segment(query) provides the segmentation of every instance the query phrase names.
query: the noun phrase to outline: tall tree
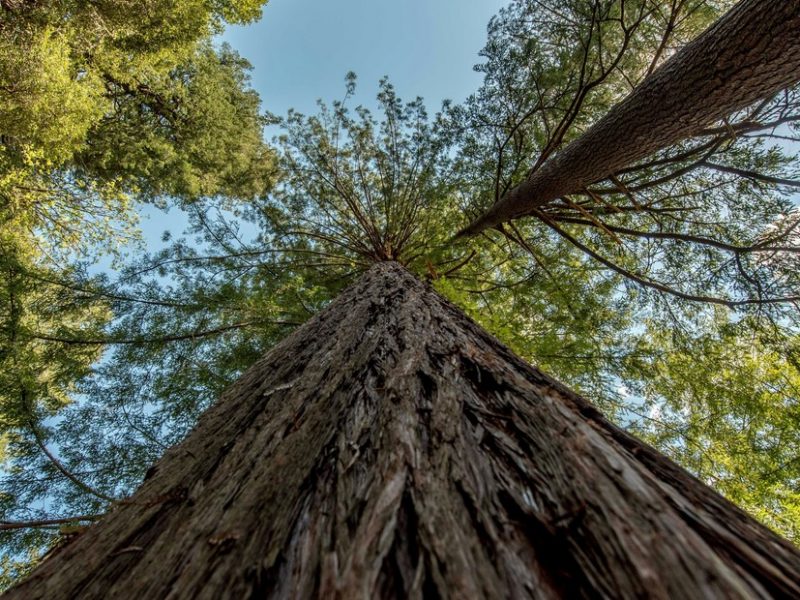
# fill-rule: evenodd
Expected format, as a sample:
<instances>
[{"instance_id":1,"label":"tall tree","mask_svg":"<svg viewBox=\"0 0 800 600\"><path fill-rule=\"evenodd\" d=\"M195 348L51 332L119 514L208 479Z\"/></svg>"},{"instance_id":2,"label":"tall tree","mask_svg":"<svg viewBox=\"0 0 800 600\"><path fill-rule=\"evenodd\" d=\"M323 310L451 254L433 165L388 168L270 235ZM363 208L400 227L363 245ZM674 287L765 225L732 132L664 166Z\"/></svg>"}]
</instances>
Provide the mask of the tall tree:
<instances>
[{"instance_id":1,"label":"tall tree","mask_svg":"<svg viewBox=\"0 0 800 600\"><path fill-rule=\"evenodd\" d=\"M32 430L15 436L9 445L11 475L3 481L3 540L13 557L49 543L105 510L109 498L124 498L164 449L180 440L224 388L291 329L324 307L347 284L375 262L393 258L409 266L526 358L581 390L618 423L637 430L784 534L796 537L799 464L792 459L800 445L796 422L797 347L791 304L773 301L797 288L795 219L783 188L772 181L792 179L789 157L769 146L797 120L797 97L793 90L705 130L700 137L668 149L616 177L629 188L624 194L613 180L546 207L546 218L454 243L449 239L469 199L490 200L521 180L526 167L576 137L678 47L694 37L730 3L705 0L626 2L625 20L616 17L621 0L517 1L492 22L482 68L487 82L471 101L428 120L421 99L403 105L386 82L379 93L380 118L340 101L310 117L292 113L283 122L279 162L283 181L267 196L236 206L223 197L182 203L192 221L191 238L174 240L166 250L134 259L116 278L90 277L75 267L68 279L26 270L46 285L40 305L56 300L95 311L100 325L24 317L23 338L36 350L25 357L75 355L72 372L79 375L101 348L107 352L69 391L82 393L83 400L35 430L59 465L46 456ZM586 78L574 77L585 62ZM607 268L598 256L623 271Z\"/></svg>"},{"instance_id":2,"label":"tall tree","mask_svg":"<svg viewBox=\"0 0 800 600\"><path fill-rule=\"evenodd\" d=\"M694 135L712 123L752 104L769 99L777 92L793 85L800 79L800 41L796 35L800 22L800 2L743 0L711 27L656 70L584 134L535 170L527 180L512 189L483 215L465 229L463 233L474 234L512 219L531 214L536 208L565 195L581 191L588 185L605 178L661 149ZM626 2L621 2L613 17L619 20L624 36L631 36L631 31L626 24Z\"/></svg>"},{"instance_id":3,"label":"tall tree","mask_svg":"<svg viewBox=\"0 0 800 600\"><path fill-rule=\"evenodd\" d=\"M787 536L796 536L797 462L790 460L800 445L794 422L792 350L782 353L768 339L748 343L749 361L732 355L731 337L751 337L747 321L719 306L713 314L664 301L652 309L642 296L586 259L570 254L570 244L556 236L540 235L533 254L510 238L449 241L463 189L469 189L451 150L455 139L446 113L428 119L420 100L402 104L386 81L380 86L378 119L364 108L349 111L345 100L308 117L293 112L284 122L280 159L283 181L270 196L250 203L239 222L224 199L187 207L192 223L191 238L177 239L162 251L135 259L113 280L82 276L68 289L79 306L106 305L117 318L101 330L65 323L58 327L29 328L26 333L39 348L50 352L107 350L105 357L76 388L85 399L62 413L58 424L41 430L48 446L59 448L61 465L71 478L50 461L30 434L11 440L14 475L5 479L4 543L12 557L53 543L75 523L105 511L106 497L125 498L164 449L181 440L197 418L238 375L291 330L321 309L345 286L373 263L392 256L425 278L528 360L539 364L588 395L607 416L650 437L663 449ZM711 386L735 361L737 377ZM724 326L732 319L739 323L736 329ZM677 327L668 319L681 314Z\"/></svg>"},{"instance_id":4,"label":"tall tree","mask_svg":"<svg viewBox=\"0 0 800 600\"><path fill-rule=\"evenodd\" d=\"M411 597L693 597L716 598L796 597L800 592L800 553L663 457L607 422L589 403L518 358L395 262L380 262L315 318L282 342L250 369L201 420L191 435L152 467L143 486L130 498L117 504L100 522L54 553L26 581L9 591L7 598L173 597L177 598L278 597L406 598Z\"/></svg>"}]
</instances>

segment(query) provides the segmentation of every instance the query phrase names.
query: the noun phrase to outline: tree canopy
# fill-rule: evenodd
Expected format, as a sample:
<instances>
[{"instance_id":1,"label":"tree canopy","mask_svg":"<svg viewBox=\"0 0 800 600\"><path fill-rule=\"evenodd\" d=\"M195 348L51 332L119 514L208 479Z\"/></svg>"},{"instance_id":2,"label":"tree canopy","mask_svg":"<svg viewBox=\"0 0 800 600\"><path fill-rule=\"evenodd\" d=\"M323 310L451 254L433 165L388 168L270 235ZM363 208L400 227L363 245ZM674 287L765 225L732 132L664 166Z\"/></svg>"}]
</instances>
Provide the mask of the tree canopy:
<instances>
[{"instance_id":1,"label":"tree canopy","mask_svg":"<svg viewBox=\"0 0 800 600\"><path fill-rule=\"evenodd\" d=\"M800 182L795 153L800 129L800 88L786 89L575 193L547 203L530 217L465 240L453 235L599 119L667 59L734 4L716 0L515 0L492 20L478 67L484 84L460 106L448 102L432 116L422 99L402 102L388 80L380 81L376 109L355 106L356 76L348 75L341 100L319 106L317 114L264 115L248 82L248 64L231 49L209 41L224 24L258 18L260 2L151 1L146 3L4 2L0 34L0 92L0 315L0 423L5 474L1 497L6 579L65 535L126 496L164 449L181 438L224 388L271 346L323 307L375 261L398 260L435 287L525 358L582 392L617 423L634 431L791 540L800 540L800 420L797 322L799 217L793 196ZM163 249L116 257L113 269L98 274L92 262L136 236L136 213L145 203L182 210L190 226L182 236L165 236ZM282 129L271 146L263 141L263 126L270 121Z\"/></svg>"}]
</instances>

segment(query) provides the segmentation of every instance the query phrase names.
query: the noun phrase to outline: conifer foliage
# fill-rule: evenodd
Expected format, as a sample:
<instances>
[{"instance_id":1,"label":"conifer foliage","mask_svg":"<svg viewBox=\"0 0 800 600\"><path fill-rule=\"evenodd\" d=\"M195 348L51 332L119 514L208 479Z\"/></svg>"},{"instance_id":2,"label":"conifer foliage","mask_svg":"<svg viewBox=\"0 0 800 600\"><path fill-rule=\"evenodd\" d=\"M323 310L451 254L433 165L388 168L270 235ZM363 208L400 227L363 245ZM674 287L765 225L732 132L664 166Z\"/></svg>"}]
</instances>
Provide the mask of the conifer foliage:
<instances>
[{"instance_id":1,"label":"conifer foliage","mask_svg":"<svg viewBox=\"0 0 800 600\"><path fill-rule=\"evenodd\" d=\"M245 59L210 38L228 23L249 23L261 14L257 1L28 2L0 0L0 453L4 467L0 498L3 587L19 579L44 553L53 552L29 584L45 594L48 577L79 555L93 565L62 588L86 594L124 584L126 574L142 573L140 593L162 594L167 570L180 579L176 594L224 585L265 594L367 591L392 596L459 590L465 594L634 595L662 588L676 595L736 595L796 595L796 551L703 486L710 485L783 536L800 540L800 351L797 304L800 289L797 143L800 139L800 88L788 80L629 160L469 238L454 235L555 164L622 108L719 20L771 2L715 0L514 0L491 21L478 67L484 82L468 100L430 112L421 98L404 102L385 78L372 109L359 105L355 74L346 76L344 96L311 114L262 114ZM137 245L137 214L179 212L188 224L185 233L166 232L158 250ZM778 3L791 30L800 2ZM262 140L267 122L281 129L271 145ZM742 33L756 35L764 20L750 20ZM660 455L608 422L652 443ZM588 150L599 161L605 147Z\"/></svg>"}]
</instances>

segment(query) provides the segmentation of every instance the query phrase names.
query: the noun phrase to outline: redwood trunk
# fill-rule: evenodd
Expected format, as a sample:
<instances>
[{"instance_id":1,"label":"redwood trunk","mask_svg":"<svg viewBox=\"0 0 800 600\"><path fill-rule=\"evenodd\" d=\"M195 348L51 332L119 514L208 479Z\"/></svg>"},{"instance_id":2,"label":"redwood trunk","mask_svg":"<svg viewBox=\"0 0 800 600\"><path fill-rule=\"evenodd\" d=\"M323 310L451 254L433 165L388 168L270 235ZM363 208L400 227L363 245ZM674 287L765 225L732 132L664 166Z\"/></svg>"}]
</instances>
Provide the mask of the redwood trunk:
<instances>
[{"instance_id":1,"label":"redwood trunk","mask_svg":"<svg viewBox=\"0 0 800 600\"><path fill-rule=\"evenodd\" d=\"M699 129L755 102L767 98L800 80L800 0L743 0L700 36L664 64L584 134L558 153L460 233L475 234L506 221L530 214L538 207L567 194L579 192L587 185L607 177L620 169L697 133Z\"/></svg>"},{"instance_id":2,"label":"redwood trunk","mask_svg":"<svg viewBox=\"0 0 800 600\"><path fill-rule=\"evenodd\" d=\"M186 440L166 453L134 496L44 562L27 580L9 592L8 598L187 598L641 598L729 598L800 597L800 552L656 452L606 421L590 404L518 358L397 263L379 263L326 309L260 360L209 410Z\"/></svg>"}]
</instances>

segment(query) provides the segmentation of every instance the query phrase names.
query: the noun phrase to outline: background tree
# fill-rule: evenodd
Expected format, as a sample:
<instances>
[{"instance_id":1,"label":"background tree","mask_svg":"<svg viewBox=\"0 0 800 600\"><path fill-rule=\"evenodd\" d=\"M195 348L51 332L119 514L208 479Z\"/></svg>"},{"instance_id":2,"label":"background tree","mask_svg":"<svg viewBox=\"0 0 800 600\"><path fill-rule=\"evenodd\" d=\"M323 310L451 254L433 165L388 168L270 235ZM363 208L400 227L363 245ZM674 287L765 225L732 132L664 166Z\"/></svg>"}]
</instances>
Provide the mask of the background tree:
<instances>
[{"instance_id":1,"label":"background tree","mask_svg":"<svg viewBox=\"0 0 800 600\"><path fill-rule=\"evenodd\" d=\"M791 142L796 141L797 92L793 88L728 118L723 125L702 129L693 139L670 148L640 164L630 166L587 189L543 206L536 215L549 230L615 272L644 287L690 301L762 304L792 297L794 268L793 243L784 244L794 228L794 205L790 198L797 185ZM650 3L577 2L559 9L544 2L515 2L490 25L490 41L484 49L486 84L457 114L467 131L463 167L473 182L473 207L493 204L546 161L556 149L579 134L621 98L663 59L665 50L695 34L719 5L707 2ZM547 49L565 47L565 36L582 41L567 52L553 53ZM480 185L490 177L495 182L491 188ZM694 263L707 263L694 270L683 268ZM558 73L583 73L558 79ZM759 269L770 256L768 269ZM652 35L661 28L663 37Z\"/></svg>"},{"instance_id":2,"label":"background tree","mask_svg":"<svg viewBox=\"0 0 800 600\"><path fill-rule=\"evenodd\" d=\"M272 154L262 140L264 120L259 111L259 100L248 84L249 65L228 47L212 45L211 38L227 23L246 23L259 17L261 2L243 0L215 2L157 0L142 2L0 2L0 274L0 371L0 446L14 448L13 455L40 462L42 487L53 477L67 480L66 503L85 493L92 508L106 503L113 492L113 481L101 493L65 467L65 447L53 440L52 418L77 395L80 379L89 374L102 355L103 345L54 344L46 338L65 335L96 338L114 315L115 298L96 293L78 259L88 263L137 239L136 220L142 201L160 205L196 203L208 197L223 196L231 201L245 200L266 191L272 179ZM0 500L4 510L16 503L5 487Z\"/></svg>"},{"instance_id":3,"label":"background tree","mask_svg":"<svg viewBox=\"0 0 800 600\"><path fill-rule=\"evenodd\" d=\"M524 182L510 190L464 232L474 234L484 229L530 213L537 208L565 195L582 191L587 185L610 176L662 149L704 130L708 125L750 105L767 100L776 93L797 83L800 63L800 46L794 34L800 19L800 8L792 2L744 0L729 11L708 29L659 67L652 71L621 101L616 104L582 135L532 171ZM593 19L616 19L623 36L621 48L645 16L641 9L633 23L628 24L625 17L626 3L603 5L595 2ZM581 66L581 78L593 75L585 72L585 61Z\"/></svg>"},{"instance_id":4,"label":"background tree","mask_svg":"<svg viewBox=\"0 0 800 600\"><path fill-rule=\"evenodd\" d=\"M4 215L30 229L47 232L48 239L72 244L92 242L88 233L108 225L110 216L118 223L131 197L155 199L168 195L190 200L222 193L233 198L248 198L263 191L269 180L270 155L263 145L257 95L247 88L247 64L228 48L213 49L208 40L226 22L246 22L258 16L261 2L151 2L4 3L0 68L5 84L0 93L0 117L3 123L2 157Z\"/></svg>"}]
</instances>

